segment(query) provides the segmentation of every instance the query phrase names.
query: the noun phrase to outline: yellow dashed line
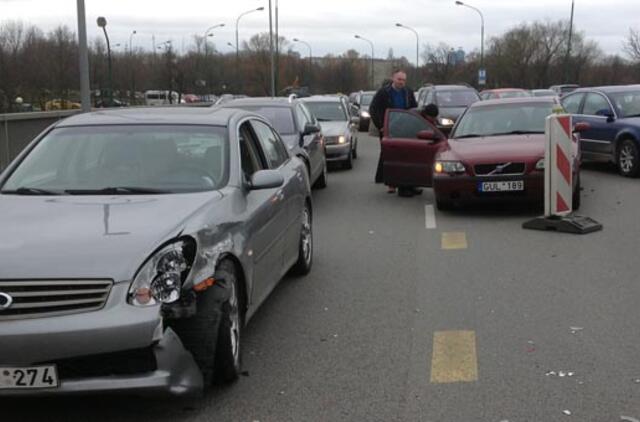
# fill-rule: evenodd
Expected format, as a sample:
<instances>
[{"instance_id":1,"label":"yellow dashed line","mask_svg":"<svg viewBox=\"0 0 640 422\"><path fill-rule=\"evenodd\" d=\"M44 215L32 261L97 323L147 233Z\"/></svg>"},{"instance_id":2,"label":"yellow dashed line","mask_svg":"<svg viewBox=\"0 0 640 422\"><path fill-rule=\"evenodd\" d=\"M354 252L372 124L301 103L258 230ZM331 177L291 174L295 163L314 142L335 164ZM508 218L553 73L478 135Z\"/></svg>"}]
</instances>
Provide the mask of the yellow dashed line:
<instances>
[{"instance_id":1,"label":"yellow dashed line","mask_svg":"<svg viewBox=\"0 0 640 422\"><path fill-rule=\"evenodd\" d=\"M444 250L448 250L467 249L468 246L465 232L443 232L441 240L441 248Z\"/></svg>"},{"instance_id":2,"label":"yellow dashed line","mask_svg":"<svg viewBox=\"0 0 640 422\"><path fill-rule=\"evenodd\" d=\"M431 368L431 383L442 383L473 382L478 380L477 358L476 351L476 340L474 331L443 331L434 333L433 344L433 350Z\"/></svg>"}]
</instances>

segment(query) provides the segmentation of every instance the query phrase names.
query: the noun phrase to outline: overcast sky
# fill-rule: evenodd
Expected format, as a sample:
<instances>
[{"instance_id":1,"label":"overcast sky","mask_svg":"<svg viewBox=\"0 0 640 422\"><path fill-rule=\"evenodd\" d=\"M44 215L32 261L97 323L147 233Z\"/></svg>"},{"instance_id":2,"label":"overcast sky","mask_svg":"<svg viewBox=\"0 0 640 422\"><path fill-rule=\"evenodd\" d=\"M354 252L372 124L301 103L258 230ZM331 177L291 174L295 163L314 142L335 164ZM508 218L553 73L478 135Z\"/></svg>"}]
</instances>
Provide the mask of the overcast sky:
<instances>
[{"instance_id":1,"label":"overcast sky","mask_svg":"<svg viewBox=\"0 0 640 422\"><path fill-rule=\"evenodd\" d=\"M404 55L415 62L415 35L407 30L395 27L397 21L418 30L421 44L444 42L454 47L462 47L468 52L480 47L480 19L477 13L465 7L456 6L453 0L279 0L280 20L280 34L290 40L296 37L312 44L314 56L343 53L350 47L369 54L369 44L353 38L356 33L374 42L376 57L386 57L389 48L393 48L396 56ZM133 46L151 49L153 35L157 44L170 39L178 49L187 49L192 42L193 34L203 34L208 27L225 22L225 27L214 30L214 41L219 51L231 51L226 42L234 42L235 21L239 13L265 5L265 11L249 14L240 20L240 36L241 42L257 32L268 30L268 0L86 0L88 34L91 40L100 34L95 23L98 16L105 16L108 21L108 30L113 44L121 43L123 49L132 31L138 31L133 38ZM598 42L605 53L622 53L621 45L630 27L640 28L640 0L576 0L575 29L585 32L587 38ZM524 21L569 19L572 0L468 0L470 4L482 10L485 16L486 40ZM77 31L76 0L0 0L0 20L19 20L36 25L46 31L60 24L65 24ZM306 56L308 49L297 43L292 47Z\"/></svg>"}]
</instances>

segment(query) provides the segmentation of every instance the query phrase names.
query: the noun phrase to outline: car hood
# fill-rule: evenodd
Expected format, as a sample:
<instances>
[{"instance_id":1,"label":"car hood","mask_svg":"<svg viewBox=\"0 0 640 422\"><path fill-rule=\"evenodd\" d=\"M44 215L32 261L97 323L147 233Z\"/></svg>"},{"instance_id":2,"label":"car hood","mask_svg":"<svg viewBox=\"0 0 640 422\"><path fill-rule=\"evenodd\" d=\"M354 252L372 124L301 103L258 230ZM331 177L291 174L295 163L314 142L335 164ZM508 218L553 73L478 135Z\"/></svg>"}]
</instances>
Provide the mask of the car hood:
<instances>
[{"instance_id":1,"label":"car hood","mask_svg":"<svg viewBox=\"0 0 640 422\"><path fill-rule=\"evenodd\" d=\"M440 107L438 117L451 119L455 121L466 109L468 107Z\"/></svg>"},{"instance_id":2,"label":"car hood","mask_svg":"<svg viewBox=\"0 0 640 422\"><path fill-rule=\"evenodd\" d=\"M438 159L447 160L459 160L472 163L494 163L514 161L523 162L535 161L544 156L545 150L545 138L544 134L533 134L529 135L510 135L485 137L462 139L448 139L448 148L446 148L438 154Z\"/></svg>"},{"instance_id":3,"label":"car hood","mask_svg":"<svg viewBox=\"0 0 640 422\"><path fill-rule=\"evenodd\" d=\"M51 197L2 195L0 204L0 279L23 278L111 278L116 281L130 280L141 264L157 247L181 234L191 217L201 209L218 201L222 196L218 191L186 194L133 196L69 196Z\"/></svg>"},{"instance_id":4,"label":"car hood","mask_svg":"<svg viewBox=\"0 0 640 422\"><path fill-rule=\"evenodd\" d=\"M339 136L340 135L344 135L348 132L349 122L345 121L329 121L327 122L320 122L322 130L324 136L331 137Z\"/></svg>"}]
</instances>

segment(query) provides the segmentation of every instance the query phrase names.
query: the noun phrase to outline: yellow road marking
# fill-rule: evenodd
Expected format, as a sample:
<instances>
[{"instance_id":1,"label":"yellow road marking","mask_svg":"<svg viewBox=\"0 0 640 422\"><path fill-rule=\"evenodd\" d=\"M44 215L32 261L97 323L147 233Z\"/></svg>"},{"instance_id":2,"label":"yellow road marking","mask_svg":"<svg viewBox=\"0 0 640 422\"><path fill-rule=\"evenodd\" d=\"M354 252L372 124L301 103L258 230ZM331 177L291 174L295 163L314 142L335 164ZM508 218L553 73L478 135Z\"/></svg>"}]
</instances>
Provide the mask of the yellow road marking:
<instances>
[{"instance_id":1,"label":"yellow road marking","mask_svg":"<svg viewBox=\"0 0 640 422\"><path fill-rule=\"evenodd\" d=\"M473 382L478 380L477 358L476 351L476 340L474 331L441 331L434 333L432 361L431 366L431 383L438 383Z\"/></svg>"},{"instance_id":2,"label":"yellow road marking","mask_svg":"<svg viewBox=\"0 0 640 422\"><path fill-rule=\"evenodd\" d=\"M446 250L467 249L468 246L465 232L443 232L441 240L441 249Z\"/></svg>"}]
</instances>

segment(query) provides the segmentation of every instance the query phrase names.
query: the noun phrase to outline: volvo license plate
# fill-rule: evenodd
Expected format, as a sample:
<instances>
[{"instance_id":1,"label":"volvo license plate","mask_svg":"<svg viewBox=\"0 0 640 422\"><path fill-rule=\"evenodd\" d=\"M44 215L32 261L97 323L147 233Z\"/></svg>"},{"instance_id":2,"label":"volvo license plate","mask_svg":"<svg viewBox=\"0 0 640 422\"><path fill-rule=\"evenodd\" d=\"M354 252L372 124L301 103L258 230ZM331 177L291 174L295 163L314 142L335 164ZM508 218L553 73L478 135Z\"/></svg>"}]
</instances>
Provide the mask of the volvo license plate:
<instances>
[{"instance_id":1,"label":"volvo license plate","mask_svg":"<svg viewBox=\"0 0 640 422\"><path fill-rule=\"evenodd\" d=\"M524 181L520 180L515 181L508 181L486 182L480 182L478 185L478 190L481 192L487 192L485 193L494 192L524 191Z\"/></svg>"},{"instance_id":2,"label":"volvo license plate","mask_svg":"<svg viewBox=\"0 0 640 422\"><path fill-rule=\"evenodd\" d=\"M47 366L17 367L0 367L0 389L34 389L55 388L59 385L56 367L52 364Z\"/></svg>"}]
</instances>

